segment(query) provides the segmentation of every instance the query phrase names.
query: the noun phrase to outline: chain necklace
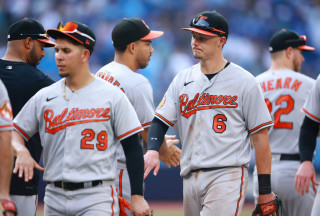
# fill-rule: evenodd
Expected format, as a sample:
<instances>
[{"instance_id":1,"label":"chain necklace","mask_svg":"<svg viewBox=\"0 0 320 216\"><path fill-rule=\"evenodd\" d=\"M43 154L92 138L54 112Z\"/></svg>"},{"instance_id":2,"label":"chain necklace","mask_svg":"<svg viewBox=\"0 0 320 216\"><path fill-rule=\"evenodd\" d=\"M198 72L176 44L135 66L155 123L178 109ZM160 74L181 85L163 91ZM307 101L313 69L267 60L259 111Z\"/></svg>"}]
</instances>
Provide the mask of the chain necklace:
<instances>
[{"instance_id":1,"label":"chain necklace","mask_svg":"<svg viewBox=\"0 0 320 216\"><path fill-rule=\"evenodd\" d=\"M69 101L69 98L66 97L66 81L64 81L63 92L63 96L66 101Z\"/></svg>"}]
</instances>

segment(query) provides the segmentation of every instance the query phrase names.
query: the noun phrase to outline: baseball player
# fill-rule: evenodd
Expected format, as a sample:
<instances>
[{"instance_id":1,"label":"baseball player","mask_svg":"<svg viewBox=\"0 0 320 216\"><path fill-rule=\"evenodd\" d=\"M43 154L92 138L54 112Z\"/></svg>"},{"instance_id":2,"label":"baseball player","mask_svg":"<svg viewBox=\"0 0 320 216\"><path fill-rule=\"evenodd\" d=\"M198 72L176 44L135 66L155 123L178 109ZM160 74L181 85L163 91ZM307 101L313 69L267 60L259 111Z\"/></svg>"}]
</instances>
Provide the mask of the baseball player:
<instances>
[{"instance_id":1,"label":"baseball player","mask_svg":"<svg viewBox=\"0 0 320 216\"><path fill-rule=\"evenodd\" d=\"M181 140L182 149L180 165L181 169L180 174L183 178L183 195L184 215L190 216L199 215L205 216L214 215L234 216L240 214L244 201L248 180L248 173L247 169L250 158L250 149L249 138L251 137L255 147L259 178L260 195L258 201L260 203L266 203L277 198L271 191L270 176L271 156L267 129L273 125L270 115L264 101L260 85L250 73L239 66L224 59L222 49L228 39L228 22L222 15L214 11L206 11L198 14L191 22L190 28L182 28L192 32L191 44L194 57L200 60L200 63L179 72L170 85L162 101L156 110L155 117L151 125L148 135L148 150L145 156L145 178L153 168L155 176L159 169L159 156L158 151L165 133L169 126L177 125ZM269 212L275 211L274 207L270 207ZM277 215L274 213L266 215Z\"/></svg>"},{"instance_id":2,"label":"baseball player","mask_svg":"<svg viewBox=\"0 0 320 216\"><path fill-rule=\"evenodd\" d=\"M304 196L310 196L307 194L312 193L313 195L313 190L308 188L312 185L313 189L316 190L316 188L319 184L317 180L315 170L312 161L316 144L316 139L318 135L319 131L320 121L320 113L319 109L320 105L320 74L317 78L316 82L311 89L311 91L302 109L306 115L303 121L301 128L299 139L299 145L300 157L301 164L296 174L295 181L295 187L298 194L302 194ZM318 189L313 205L311 216L316 216L320 215L320 186Z\"/></svg>"},{"instance_id":3,"label":"baseball player","mask_svg":"<svg viewBox=\"0 0 320 216\"><path fill-rule=\"evenodd\" d=\"M41 23L33 19L29 19L25 18L16 22L9 27L7 49L5 54L1 60L0 58L0 77L7 88L13 111L13 117L15 117L22 108L25 103L39 90L54 83L55 82L36 68L40 61L45 55L44 48L54 46L53 42L49 40ZM36 214L38 199L38 187L40 175L40 171L34 168L34 175L33 179L19 178L17 174L12 175L10 187L10 197L15 203L20 216L28 216ZM24 154L30 154L35 161L39 162L40 160L42 149L38 132L26 143L27 151L16 156L24 158Z\"/></svg>"},{"instance_id":4,"label":"baseball player","mask_svg":"<svg viewBox=\"0 0 320 216\"><path fill-rule=\"evenodd\" d=\"M143 141L147 144L147 133L154 115L153 92L150 82L143 75L136 73L137 70L145 68L149 63L151 55L154 51L151 45L152 40L163 35L163 32L159 31L151 31L142 19L136 18L132 18L128 19L124 19L115 26L112 33L112 39L115 50L115 54L114 61L101 68L96 75L118 87L124 92L133 106L136 112L140 122L144 129L140 134ZM116 185L119 191L119 195L129 201L131 196L129 179L126 167L126 162L124 153L122 147L119 145L117 152L117 176ZM173 166L177 166L179 162L180 149L173 145L169 150L173 156L172 160L168 161L167 166L170 162ZM174 140L174 144L178 144L178 140Z\"/></svg>"},{"instance_id":5,"label":"baseball player","mask_svg":"<svg viewBox=\"0 0 320 216\"><path fill-rule=\"evenodd\" d=\"M310 215L315 194L312 190L308 195L303 196L296 194L294 188L294 177L300 164L300 159L298 146L298 142L300 130L304 116L304 114L300 111L315 80L300 73L301 64L304 60L302 51L314 50L314 48L306 45L306 36L299 36L296 32L283 29L272 36L269 43L269 49L271 57L271 67L265 72L256 77L260 83L264 93L265 101L268 107L274 122L274 126L269 129L269 135L272 157L271 182L273 190L278 196L282 202L282 215L287 216L293 216ZM256 171L255 169L254 176L254 198L258 199L258 185Z\"/></svg>"},{"instance_id":6,"label":"baseball player","mask_svg":"<svg viewBox=\"0 0 320 216\"><path fill-rule=\"evenodd\" d=\"M131 213L140 216L149 215L150 209L143 197L143 160L142 149L139 143L137 133L141 131L142 127L132 106L121 90L104 81L90 73L89 66L89 58L93 51L95 43L95 35L89 27L77 22L67 22L63 27L61 22L57 29L51 29L47 30L48 35L56 39L55 52L55 58L61 80L50 86L42 89L28 101L13 121L15 131L13 135L13 143L16 153L25 149L23 139L28 140L34 133L39 132L43 148L44 172L44 180L48 182L44 200L45 204L44 209L45 215L119 215L119 209L117 195L114 184L116 176L116 158L117 140L121 141L126 156L128 171L132 187L131 208ZM32 178L33 172L33 167L39 168L38 164L29 156L28 160L17 160L14 171L24 175L28 178Z\"/></svg>"},{"instance_id":7,"label":"baseball player","mask_svg":"<svg viewBox=\"0 0 320 216\"><path fill-rule=\"evenodd\" d=\"M9 196L10 180L13 161L13 157L11 143L12 118L12 110L7 91L3 83L0 78L0 144L1 148L0 155L0 214L3 214L5 216L12 216L16 215L16 208L15 204L11 201Z\"/></svg>"}]
</instances>

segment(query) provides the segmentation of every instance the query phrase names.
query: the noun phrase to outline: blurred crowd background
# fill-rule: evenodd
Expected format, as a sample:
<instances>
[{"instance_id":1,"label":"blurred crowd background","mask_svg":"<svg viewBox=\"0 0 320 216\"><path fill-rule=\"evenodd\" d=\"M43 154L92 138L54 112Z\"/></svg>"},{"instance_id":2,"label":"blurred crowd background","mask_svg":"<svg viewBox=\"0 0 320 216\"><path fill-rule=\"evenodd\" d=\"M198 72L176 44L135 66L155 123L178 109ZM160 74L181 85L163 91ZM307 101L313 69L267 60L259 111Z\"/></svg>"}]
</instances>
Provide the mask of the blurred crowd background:
<instances>
[{"instance_id":1,"label":"blurred crowd background","mask_svg":"<svg viewBox=\"0 0 320 216\"><path fill-rule=\"evenodd\" d=\"M180 29L189 25L191 20L196 14L205 10L215 10L224 15L229 22L229 37L223 51L225 58L245 68L255 76L268 69L270 61L268 49L268 43L271 36L282 28L294 30L299 34L307 36L307 44L315 47L316 51L304 53L305 59L301 72L316 79L320 71L320 0L180 0L0 0L0 56L2 57L6 48L8 27L16 21L25 17L37 19L43 24L46 29L57 27L58 22L76 21L84 23L92 28L96 35L96 46L90 61L91 72L95 73L104 65L112 61L114 54L111 37L112 28L122 19L138 17L143 19L151 29L164 31L165 35L160 38L153 40L152 45L155 51L152 56L149 66L145 69L138 71L148 78L153 86L155 106L159 103L169 84L178 71L197 62L193 57L190 45L191 33ZM55 80L60 79L55 63L53 49L46 49L46 56L38 67ZM315 157L318 170L320 166L320 156Z\"/></svg>"}]
</instances>

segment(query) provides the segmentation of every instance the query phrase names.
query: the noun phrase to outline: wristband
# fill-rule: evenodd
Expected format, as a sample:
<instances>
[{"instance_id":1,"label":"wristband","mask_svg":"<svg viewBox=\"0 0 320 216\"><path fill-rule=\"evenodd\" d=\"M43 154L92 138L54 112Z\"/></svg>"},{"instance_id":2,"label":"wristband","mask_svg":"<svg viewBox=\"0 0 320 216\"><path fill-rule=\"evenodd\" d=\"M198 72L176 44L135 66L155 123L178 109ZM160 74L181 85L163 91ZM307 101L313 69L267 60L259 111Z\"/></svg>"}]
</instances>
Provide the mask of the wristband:
<instances>
[{"instance_id":1,"label":"wristband","mask_svg":"<svg viewBox=\"0 0 320 216\"><path fill-rule=\"evenodd\" d=\"M271 192L271 178L270 174L260 174L258 175L259 191L259 195L263 195L270 194Z\"/></svg>"}]
</instances>

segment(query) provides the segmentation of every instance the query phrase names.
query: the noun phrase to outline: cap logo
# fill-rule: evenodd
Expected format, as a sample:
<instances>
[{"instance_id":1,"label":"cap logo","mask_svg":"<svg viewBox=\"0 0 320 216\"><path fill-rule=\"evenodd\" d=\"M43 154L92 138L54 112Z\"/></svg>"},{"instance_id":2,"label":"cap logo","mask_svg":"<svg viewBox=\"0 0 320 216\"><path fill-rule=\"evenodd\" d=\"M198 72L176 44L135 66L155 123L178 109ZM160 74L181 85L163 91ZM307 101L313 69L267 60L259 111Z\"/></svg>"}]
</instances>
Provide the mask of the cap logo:
<instances>
[{"instance_id":1,"label":"cap logo","mask_svg":"<svg viewBox=\"0 0 320 216\"><path fill-rule=\"evenodd\" d=\"M145 20L142 20L143 24L149 29L150 29L148 25L143 21Z\"/></svg>"},{"instance_id":2,"label":"cap logo","mask_svg":"<svg viewBox=\"0 0 320 216\"><path fill-rule=\"evenodd\" d=\"M90 45L90 42L87 40L84 42L88 45Z\"/></svg>"}]
</instances>

